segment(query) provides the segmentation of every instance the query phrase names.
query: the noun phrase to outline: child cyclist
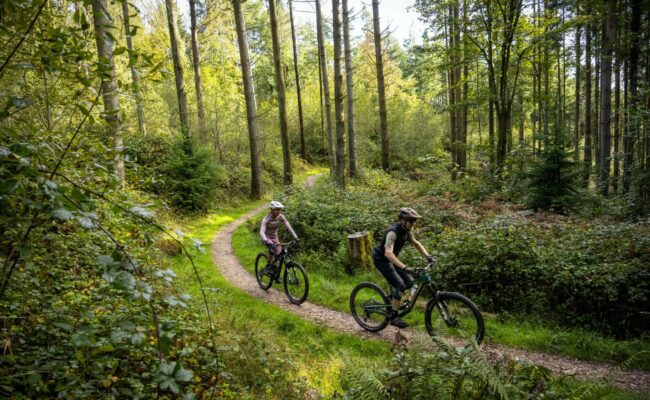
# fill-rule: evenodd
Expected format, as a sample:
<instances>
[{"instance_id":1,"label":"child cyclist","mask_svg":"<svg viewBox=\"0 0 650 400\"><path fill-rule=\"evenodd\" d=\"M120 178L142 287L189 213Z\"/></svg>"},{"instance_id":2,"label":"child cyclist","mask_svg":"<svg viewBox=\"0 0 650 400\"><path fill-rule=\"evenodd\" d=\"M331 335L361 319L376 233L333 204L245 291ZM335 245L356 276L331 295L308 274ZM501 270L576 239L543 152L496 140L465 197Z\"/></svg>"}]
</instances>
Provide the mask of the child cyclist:
<instances>
[{"instance_id":1,"label":"child cyclist","mask_svg":"<svg viewBox=\"0 0 650 400\"><path fill-rule=\"evenodd\" d=\"M274 275L276 282L279 282L279 273L278 268L279 256L282 250L278 235L278 230L281 223L285 226L287 230L296 241L299 239L286 218L282 213L283 209L285 208L283 204L275 200L270 202L269 206L270 212L263 218L260 229L260 235L262 242L269 248L269 254L274 261L275 271L265 271L270 272Z\"/></svg>"}]
</instances>

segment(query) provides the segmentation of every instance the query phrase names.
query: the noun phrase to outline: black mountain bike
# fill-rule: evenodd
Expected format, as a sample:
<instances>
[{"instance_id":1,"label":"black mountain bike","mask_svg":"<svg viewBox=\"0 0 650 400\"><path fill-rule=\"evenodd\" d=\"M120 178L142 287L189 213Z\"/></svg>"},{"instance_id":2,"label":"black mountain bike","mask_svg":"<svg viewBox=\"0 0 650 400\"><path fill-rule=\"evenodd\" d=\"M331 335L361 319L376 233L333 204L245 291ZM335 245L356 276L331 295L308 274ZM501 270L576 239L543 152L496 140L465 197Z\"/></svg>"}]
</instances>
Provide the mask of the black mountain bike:
<instances>
[{"instance_id":1,"label":"black mountain bike","mask_svg":"<svg viewBox=\"0 0 650 400\"><path fill-rule=\"evenodd\" d=\"M279 266L276 271L275 265L271 263L268 253L261 252L257 255L255 263L255 274L259 285L263 290L267 290L273 285L274 281L279 283L280 274L282 275L284 290L290 302L294 304L301 304L306 300L309 290L309 281L305 270L303 266L294 260L292 251L292 247L296 245L297 241L281 244L282 250L279 256ZM282 273L284 267L284 273Z\"/></svg>"},{"instance_id":2,"label":"black mountain bike","mask_svg":"<svg viewBox=\"0 0 650 400\"><path fill-rule=\"evenodd\" d=\"M410 300L404 300L398 312L400 318L411 312L419 296L426 287L432 295L425 308L425 324L428 334L448 337L455 345L470 346L472 336L479 345L484 337L484 321L481 313L476 305L470 299L459 293L442 291L438 290L431 275L435 266L435 260L423 268L414 270L414 293L410 296ZM350 294L350 308L356 322L365 329L372 332L380 331L386 327L390 321L392 310L391 299L379 286L371 282L364 282L357 285Z\"/></svg>"}]
</instances>

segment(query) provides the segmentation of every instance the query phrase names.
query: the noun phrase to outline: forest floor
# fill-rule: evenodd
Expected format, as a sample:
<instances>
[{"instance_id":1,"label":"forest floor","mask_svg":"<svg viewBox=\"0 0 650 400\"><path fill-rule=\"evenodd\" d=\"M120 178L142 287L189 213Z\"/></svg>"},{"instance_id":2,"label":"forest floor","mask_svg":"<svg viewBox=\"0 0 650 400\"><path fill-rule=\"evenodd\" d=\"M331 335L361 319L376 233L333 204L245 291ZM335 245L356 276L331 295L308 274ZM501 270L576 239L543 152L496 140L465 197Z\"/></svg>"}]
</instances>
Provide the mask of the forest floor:
<instances>
[{"instance_id":1,"label":"forest floor","mask_svg":"<svg viewBox=\"0 0 650 400\"><path fill-rule=\"evenodd\" d=\"M267 206L262 206L241 217L217 232L212 242L212 254L213 262L228 281L255 297L278 306L287 311L340 332L357 335L365 339L378 339L397 344L416 339L415 335L427 335L423 333L391 326L377 333L371 333L360 327L349 313L340 312L307 302L297 306L289 303L283 291L272 289L265 291L260 288L254 276L247 272L236 257L232 245L232 236L235 230L248 219L262 211ZM620 370L613 364L589 362L550 354L534 352L491 344L482 344L481 349L490 360L517 359L547 368L555 374L568 375L584 380L604 380L609 377L615 386L625 389L650 394L650 373L636 370ZM314 176L311 176L307 183L313 182Z\"/></svg>"}]
</instances>

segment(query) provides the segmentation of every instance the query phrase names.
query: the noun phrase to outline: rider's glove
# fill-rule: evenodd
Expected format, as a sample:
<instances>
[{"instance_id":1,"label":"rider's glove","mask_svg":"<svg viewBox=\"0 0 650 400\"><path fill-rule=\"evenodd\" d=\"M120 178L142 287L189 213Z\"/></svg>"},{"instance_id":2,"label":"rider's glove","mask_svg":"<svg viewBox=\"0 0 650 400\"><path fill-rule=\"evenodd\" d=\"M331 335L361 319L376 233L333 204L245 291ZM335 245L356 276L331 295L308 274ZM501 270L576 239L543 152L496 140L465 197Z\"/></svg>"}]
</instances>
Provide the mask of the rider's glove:
<instances>
[{"instance_id":1,"label":"rider's glove","mask_svg":"<svg viewBox=\"0 0 650 400\"><path fill-rule=\"evenodd\" d=\"M429 263L436 263L436 259L435 256L431 255L428 255L426 258Z\"/></svg>"},{"instance_id":2,"label":"rider's glove","mask_svg":"<svg viewBox=\"0 0 650 400\"><path fill-rule=\"evenodd\" d=\"M408 273L411 274L413 274L414 270L410 268L409 267L408 265L404 265L404 266L403 270Z\"/></svg>"}]
</instances>

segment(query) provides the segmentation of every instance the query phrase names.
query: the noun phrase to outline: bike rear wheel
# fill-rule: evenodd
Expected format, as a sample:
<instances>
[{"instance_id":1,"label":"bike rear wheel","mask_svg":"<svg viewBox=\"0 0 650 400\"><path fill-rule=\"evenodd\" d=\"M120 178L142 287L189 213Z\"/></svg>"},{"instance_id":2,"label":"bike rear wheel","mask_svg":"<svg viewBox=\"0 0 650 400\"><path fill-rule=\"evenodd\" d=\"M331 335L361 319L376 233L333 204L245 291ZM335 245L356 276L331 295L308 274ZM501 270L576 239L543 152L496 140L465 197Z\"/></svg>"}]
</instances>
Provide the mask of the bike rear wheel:
<instances>
[{"instance_id":1,"label":"bike rear wheel","mask_svg":"<svg viewBox=\"0 0 650 400\"><path fill-rule=\"evenodd\" d=\"M309 292L309 281L304 267L300 264L292 261L287 264L284 273L283 281L285 292L290 302L294 304L302 304L306 299Z\"/></svg>"},{"instance_id":2,"label":"bike rear wheel","mask_svg":"<svg viewBox=\"0 0 650 400\"><path fill-rule=\"evenodd\" d=\"M255 263L255 274L257 281L259 285L263 290L267 290L271 287L273 282L272 269L269 258L268 254L264 253L259 253L256 258Z\"/></svg>"},{"instance_id":3,"label":"bike rear wheel","mask_svg":"<svg viewBox=\"0 0 650 400\"><path fill-rule=\"evenodd\" d=\"M390 314L392 309L390 301L382 289L374 283L368 282L363 282L356 286L353 290L350 296L350 307L352 315L358 324L365 329L372 332L380 331L388 325Z\"/></svg>"},{"instance_id":4,"label":"bike rear wheel","mask_svg":"<svg viewBox=\"0 0 650 400\"><path fill-rule=\"evenodd\" d=\"M466 347L471 345L472 338L480 345L484 334L484 321L481 313L477 306L468 298L458 293L452 292L439 292L436 298L431 299L428 303L425 312L425 325L428 333L432 336L443 336L456 346Z\"/></svg>"}]
</instances>

